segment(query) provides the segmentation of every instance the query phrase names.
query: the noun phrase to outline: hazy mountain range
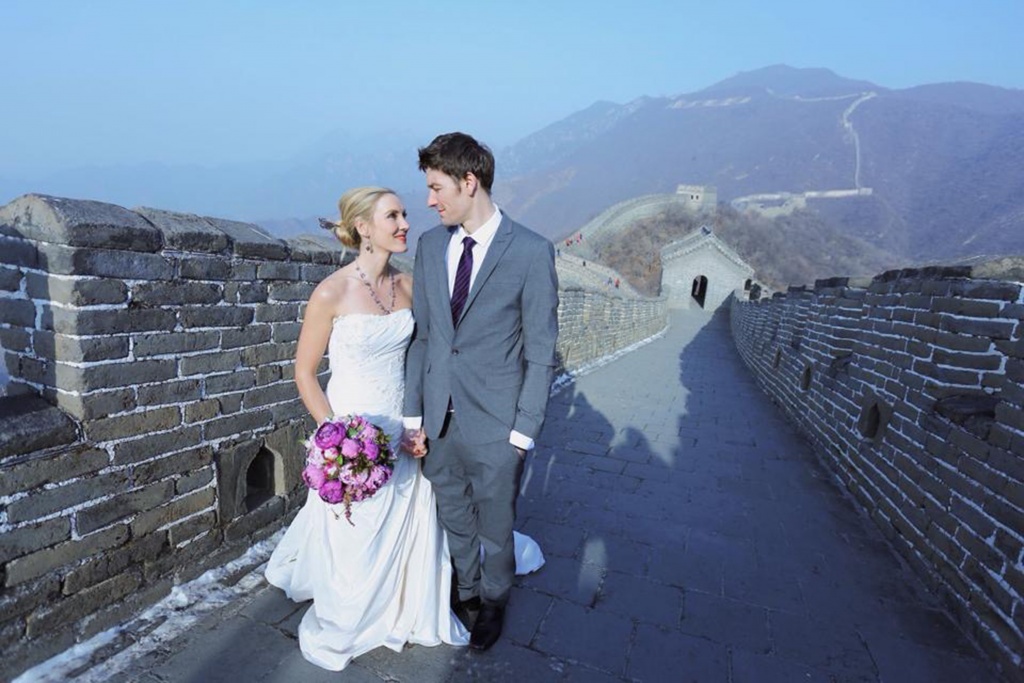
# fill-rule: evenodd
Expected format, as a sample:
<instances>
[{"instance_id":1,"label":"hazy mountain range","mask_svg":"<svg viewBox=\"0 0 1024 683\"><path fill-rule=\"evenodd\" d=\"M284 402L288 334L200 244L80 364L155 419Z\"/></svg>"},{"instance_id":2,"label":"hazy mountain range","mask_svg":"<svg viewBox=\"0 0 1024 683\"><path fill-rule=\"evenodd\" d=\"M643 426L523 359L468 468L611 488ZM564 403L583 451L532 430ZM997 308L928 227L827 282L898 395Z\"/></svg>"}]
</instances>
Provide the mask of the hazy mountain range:
<instances>
[{"instance_id":1,"label":"hazy mountain range","mask_svg":"<svg viewBox=\"0 0 1024 683\"><path fill-rule=\"evenodd\" d=\"M808 207L841 232L866 241L906 262L953 260L980 254L1024 254L1024 91L969 83L945 83L893 90L839 76L827 70L775 66L736 75L700 91L674 97L645 97L626 104L599 102L529 136L508 148L496 150L499 171L494 195L509 214L553 238L567 235L610 205L637 195L673 191L678 183L715 185L721 202L762 193L870 189L871 195L808 201ZM313 231L317 215L335 215L339 192L355 184L387 184L403 194L417 232L436 222L424 205L423 176L416 170L416 147L428 141L405 136L364 138L340 134L286 161L207 168L150 164L70 170L40 178L0 178L0 203L29 191L94 199L130 206L142 205L255 221L282 235Z\"/></svg>"}]
</instances>

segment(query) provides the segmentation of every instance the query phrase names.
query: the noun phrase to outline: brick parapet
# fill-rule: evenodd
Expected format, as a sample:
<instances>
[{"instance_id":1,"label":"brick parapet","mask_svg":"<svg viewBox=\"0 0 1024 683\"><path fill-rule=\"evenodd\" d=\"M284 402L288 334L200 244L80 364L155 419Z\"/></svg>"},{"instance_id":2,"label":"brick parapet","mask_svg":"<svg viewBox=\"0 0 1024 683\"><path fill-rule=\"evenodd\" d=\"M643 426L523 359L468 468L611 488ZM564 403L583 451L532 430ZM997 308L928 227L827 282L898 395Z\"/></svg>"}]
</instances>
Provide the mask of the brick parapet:
<instances>
[{"instance_id":1,"label":"brick parapet","mask_svg":"<svg viewBox=\"0 0 1024 683\"><path fill-rule=\"evenodd\" d=\"M1024 421L1021 417L1024 392L1023 285L1019 282L978 278L966 267L893 270L870 280L829 279L758 302L731 302L732 331L737 348L759 383L809 439L824 462L881 529L904 558L944 596L968 632L1010 672L1020 672L1024 638Z\"/></svg>"}]
</instances>

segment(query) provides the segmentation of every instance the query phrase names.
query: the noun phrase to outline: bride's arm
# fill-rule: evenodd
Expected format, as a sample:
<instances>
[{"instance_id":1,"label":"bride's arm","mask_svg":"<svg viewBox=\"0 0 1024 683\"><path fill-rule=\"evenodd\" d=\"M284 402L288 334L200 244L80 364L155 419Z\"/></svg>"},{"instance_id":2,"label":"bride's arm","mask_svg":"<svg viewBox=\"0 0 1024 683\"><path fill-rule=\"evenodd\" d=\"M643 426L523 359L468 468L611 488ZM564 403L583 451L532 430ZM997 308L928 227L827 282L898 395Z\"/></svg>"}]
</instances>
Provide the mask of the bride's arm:
<instances>
[{"instance_id":1,"label":"bride's arm","mask_svg":"<svg viewBox=\"0 0 1024 683\"><path fill-rule=\"evenodd\" d=\"M301 400L318 425L333 415L326 396L317 378L317 369L324 355L330 336L337 304L337 294L322 284L314 290L307 304L297 345L295 364L295 381Z\"/></svg>"}]
</instances>

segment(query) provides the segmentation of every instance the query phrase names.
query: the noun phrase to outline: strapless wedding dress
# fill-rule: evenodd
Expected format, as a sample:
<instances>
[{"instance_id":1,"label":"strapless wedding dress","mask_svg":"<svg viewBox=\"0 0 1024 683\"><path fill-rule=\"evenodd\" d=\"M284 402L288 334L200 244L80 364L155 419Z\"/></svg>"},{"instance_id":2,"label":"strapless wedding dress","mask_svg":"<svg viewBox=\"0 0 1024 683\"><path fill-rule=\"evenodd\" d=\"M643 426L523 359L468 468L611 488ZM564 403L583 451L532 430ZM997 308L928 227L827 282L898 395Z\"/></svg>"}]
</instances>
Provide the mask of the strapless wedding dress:
<instances>
[{"instance_id":1,"label":"strapless wedding dress","mask_svg":"<svg viewBox=\"0 0 1024 683\"><path fill-rule=\"evenodd\" d=\"M310 662L328 670L341 670L353 658L383 645L397 652L407 643L431 646L441 644L466 645L469 634L450 609L451 568L446 538L438 523L434 495L429 482L421 475L419 462L401 452L391 480L371 498L352 505L351 526L345 519L342 505L328 505L312 490L268 562L265 574L269 582L285 591L293 601L314 601L303 617L298 630L301 653ZM331 372L326 393L334 415L361 414L388 432L396 449L400 440L405 352L415 324L410 311L404 308L389 315L353 314L336 318L327 348ZM517 573L529 573L544 563L539 547L528 537L516 534Z\"/></svg>"}]
</instances>

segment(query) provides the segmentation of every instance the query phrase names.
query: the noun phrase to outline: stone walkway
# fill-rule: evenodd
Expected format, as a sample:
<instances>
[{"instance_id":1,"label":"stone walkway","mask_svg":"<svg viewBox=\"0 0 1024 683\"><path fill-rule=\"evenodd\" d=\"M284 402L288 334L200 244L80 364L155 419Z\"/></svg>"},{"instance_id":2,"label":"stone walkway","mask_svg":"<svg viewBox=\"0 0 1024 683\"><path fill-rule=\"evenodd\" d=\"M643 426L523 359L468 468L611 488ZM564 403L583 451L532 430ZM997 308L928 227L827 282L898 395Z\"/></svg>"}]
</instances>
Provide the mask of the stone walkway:
<instances>
[{"instance_id":1,"label":"stone walkway","mask_svg":"<svg viewBox=\"0 0 1024 683\"><path fill-rule=\"evenodd\" d=\"M525 481L518 526L540 542L548 559L544 569L519 581L509 604L505 636L489 653L447 647L409 647L401 655L382 648L359 658L341 674L320 670L302 660L294 634L306 605L294 605L271 586L209 617L169 645L142 658L113 680L155 682L243 681L247 683L530 681L605 683L628 681L771 682L993 682L1001 679L884 542L880 534L831 481L805 444L753 382L732 345L726 314L677 313L666 335L570 384L551 400L548 419Z\"/></svg>"}]
</instances>

